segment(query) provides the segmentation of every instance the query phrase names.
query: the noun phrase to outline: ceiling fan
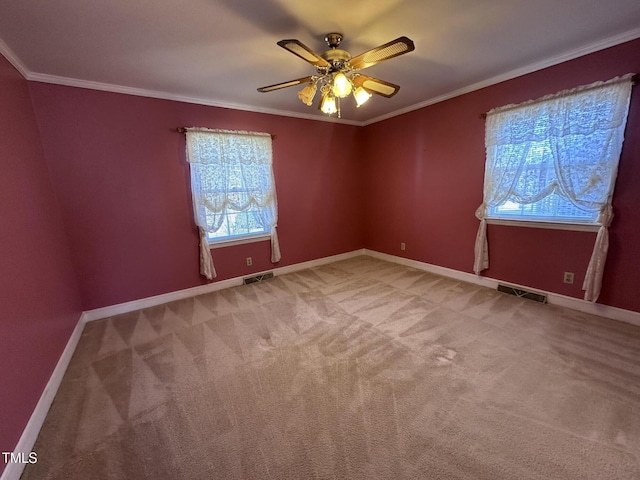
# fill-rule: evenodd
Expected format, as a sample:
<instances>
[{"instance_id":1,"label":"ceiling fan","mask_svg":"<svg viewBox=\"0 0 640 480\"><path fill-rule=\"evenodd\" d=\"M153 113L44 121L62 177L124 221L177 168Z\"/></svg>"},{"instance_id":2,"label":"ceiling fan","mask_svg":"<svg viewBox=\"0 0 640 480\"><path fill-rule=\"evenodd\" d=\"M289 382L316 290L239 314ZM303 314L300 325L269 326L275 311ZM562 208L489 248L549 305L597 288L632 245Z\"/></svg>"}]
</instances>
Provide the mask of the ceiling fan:
<instances>
[{"instance_id":1,"label":"ceiling fan","mask_svg":"<svg viewBox=\"0 0 640 480\"><path fill-rule=\"evenodd\" d=\"M277 44L316 67L317 74L273 85L258 88L258 92L268 92L302 84L307 84L297 93L300 100L308 106L312 105L313 99L319 87L322 96L318 108L324 113L330 115L337 113L340 118L340 99L348 97L352 92L358 108L374 94L389 98L395 95L401 87L391 83L358 73L358 71L372 66L384 61L415 50L414 42L403 36L354 57L344 50L338 48L343 38L341 33L328 33L324 39L330 49L320 55L310 49L297 39L280 40Z\"/></svg>"}]
</instances>

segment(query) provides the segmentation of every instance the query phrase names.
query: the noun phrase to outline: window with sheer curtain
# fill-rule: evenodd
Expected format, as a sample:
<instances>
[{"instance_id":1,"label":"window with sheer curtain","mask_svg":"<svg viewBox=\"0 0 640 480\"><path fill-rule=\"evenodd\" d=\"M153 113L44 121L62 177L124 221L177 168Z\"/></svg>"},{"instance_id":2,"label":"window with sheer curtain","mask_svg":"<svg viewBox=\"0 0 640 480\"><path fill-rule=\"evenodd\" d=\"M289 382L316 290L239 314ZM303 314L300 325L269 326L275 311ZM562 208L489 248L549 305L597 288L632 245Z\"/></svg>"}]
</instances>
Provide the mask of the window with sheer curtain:
<instances>
[{"instance_id":1,"label":"window with sheer curtain","mask_svg":"<svg viewBox=\"0 0 640 480\"><path fill-rule=\"evenodd\" d=\"M632 84L632 74L602 82L598 82L517 105L510 105L492 110L487 114L485 135L486 157L483 203L475 214L481 222L476 240L474 271L478 274L489 266L486 230L487 220L495 219L597 226L598 234L583 286L586 300L595 301L599 294L608 245L608 227L614 215L611 203L624 135Z\"/></svg>"},{"instance_id":2,"label":"window with sheer curtain","mask_svg":"<svg viewBox=\"0 0 640 480\"><path fill-rule=\"evenodd\" d=\"M271 136L265 133L189 128L186 133L187 141L187 158L190 165L192 194L195 220L200 232L200 249L201 273L209 279L215 278L216 274L210 251L210 246L239 241L254 240L267 237L271 239L271 259L273 263L280 261L280 252L277 234L277 204L272 164L272 153Z\"/></svg>"}]
</instances>

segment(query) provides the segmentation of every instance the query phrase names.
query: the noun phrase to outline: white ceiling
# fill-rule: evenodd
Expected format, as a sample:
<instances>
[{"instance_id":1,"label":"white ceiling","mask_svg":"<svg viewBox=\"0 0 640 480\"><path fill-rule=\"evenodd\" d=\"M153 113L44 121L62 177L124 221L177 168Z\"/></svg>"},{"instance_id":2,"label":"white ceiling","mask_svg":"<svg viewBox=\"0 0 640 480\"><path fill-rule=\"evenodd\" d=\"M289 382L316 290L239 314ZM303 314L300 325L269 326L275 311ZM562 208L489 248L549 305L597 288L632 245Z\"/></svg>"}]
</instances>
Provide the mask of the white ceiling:
<instances>
[{"instance_id":1,"label":"white ceiling","mask_svg":"<svg viewBox=\"0 0 640 480\"><path fill-rule=\"evenodd\" d=\"M0 0L0 49L29 79L251 110L317 118L324 117L316 108L303 105L296 96L297 86L265 94L255 88L313 74L315 68L275 44L279 39L296 38L319 53L327 49L324 34L335 31L345 34L341 47L355 55L405 34L415 42L415 51L367 69L367 74L402 86L398 94L390 99L376 96L359 110L350 101L343 103L343 120L348 123L365 124L640 36L640 0L351 0L347 1L245 0Z\"/></svg>"}]
</instances>

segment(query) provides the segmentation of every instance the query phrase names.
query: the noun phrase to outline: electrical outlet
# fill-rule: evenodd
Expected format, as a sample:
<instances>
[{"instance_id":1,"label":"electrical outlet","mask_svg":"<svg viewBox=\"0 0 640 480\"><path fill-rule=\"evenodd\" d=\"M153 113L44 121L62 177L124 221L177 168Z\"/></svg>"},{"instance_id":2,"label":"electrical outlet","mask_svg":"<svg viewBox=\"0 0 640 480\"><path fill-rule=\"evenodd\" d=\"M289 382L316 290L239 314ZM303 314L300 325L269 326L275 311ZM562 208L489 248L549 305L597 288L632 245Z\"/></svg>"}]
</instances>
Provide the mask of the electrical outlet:
<instances>
[{"instance_id":1,"label":"electrical outlet","mask_svg":"<svg viewBox=\"0 0 640 480\"><path fill-rule=\"evenodd\" d=\"M573 284L574 282L574 273L572 272L564 272L564 277L563 279L564 283L569 284Z\"/></svg>"},{"instance_id":2,"label":"electrical outlet","mask_svg":"<svg viewBox=\"0 0 640 480\"><path fill-rule=\"evenodd\" d=\"M252 257L248 257L247 256L246 261L247 266L252 266Z\"/></svg>"},{"instance_id":3,"label":"electrical outlet","mask_svg":"<svg viewBox=\"0 0 640 480\"><path fill-rule=\"evenodd\" d=\"M407 250L406 249L406 245L403 241L400 246L400 249L403 251Z\"/></svg>"}]
</instances>

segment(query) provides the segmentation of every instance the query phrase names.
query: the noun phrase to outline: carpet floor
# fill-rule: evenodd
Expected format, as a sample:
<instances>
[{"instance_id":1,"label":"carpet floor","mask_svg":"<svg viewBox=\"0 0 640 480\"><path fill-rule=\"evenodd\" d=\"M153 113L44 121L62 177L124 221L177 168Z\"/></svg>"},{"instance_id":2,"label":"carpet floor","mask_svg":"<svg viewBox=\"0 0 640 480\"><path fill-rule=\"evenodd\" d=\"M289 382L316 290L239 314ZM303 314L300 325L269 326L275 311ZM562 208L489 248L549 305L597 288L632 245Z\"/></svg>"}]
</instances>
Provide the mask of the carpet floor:
<instances>
[{"instance_id":1,"label":"carpet floor","mask_svg":"<svg viewBox=\"0 0 640 480\"><path fill-rule=\"evenodd\" d=\"M399 265L363 256L87 324L34 449L39 461L26 467L22 479L174 479L368 479L540 479L640 479L640 328L562 308L537 303Z\"/></svg>"}]
</instances>

